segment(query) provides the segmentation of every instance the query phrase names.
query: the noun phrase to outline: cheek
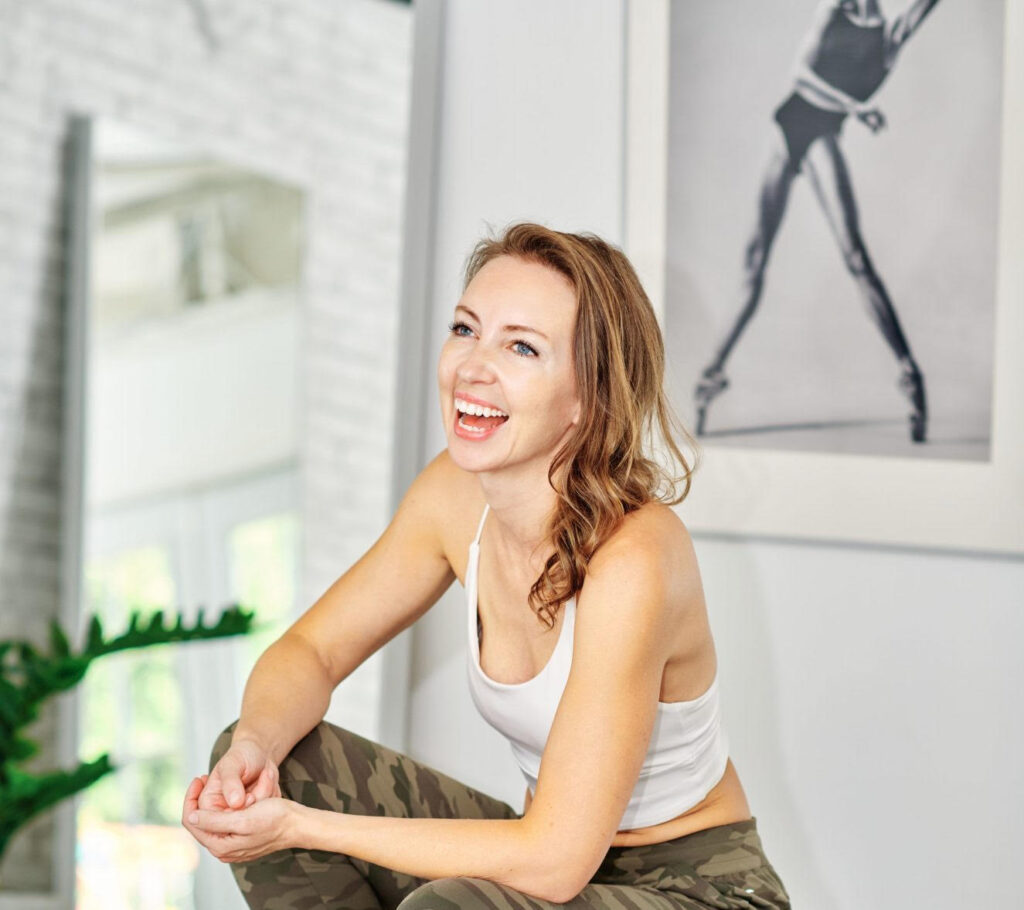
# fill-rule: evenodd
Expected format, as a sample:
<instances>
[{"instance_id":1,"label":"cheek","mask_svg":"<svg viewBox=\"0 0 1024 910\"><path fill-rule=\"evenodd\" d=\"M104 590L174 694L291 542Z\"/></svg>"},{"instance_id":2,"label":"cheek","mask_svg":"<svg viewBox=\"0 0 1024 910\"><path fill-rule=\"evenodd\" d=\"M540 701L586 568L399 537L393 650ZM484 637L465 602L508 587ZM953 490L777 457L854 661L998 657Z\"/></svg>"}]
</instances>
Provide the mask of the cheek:
<instances>
[{"instance_id":1,"label":"cheek","mask_svg":"<svg viewBox=\"0 0 1024 910\"><path fill-rule=\"evenodd\" d=\"M453 382L455 370L455 358L450 346L447 342L442 348L438 363L437 372L437 378L439 387L443 389L451 386Z\"/></svg>"}]
</instances>

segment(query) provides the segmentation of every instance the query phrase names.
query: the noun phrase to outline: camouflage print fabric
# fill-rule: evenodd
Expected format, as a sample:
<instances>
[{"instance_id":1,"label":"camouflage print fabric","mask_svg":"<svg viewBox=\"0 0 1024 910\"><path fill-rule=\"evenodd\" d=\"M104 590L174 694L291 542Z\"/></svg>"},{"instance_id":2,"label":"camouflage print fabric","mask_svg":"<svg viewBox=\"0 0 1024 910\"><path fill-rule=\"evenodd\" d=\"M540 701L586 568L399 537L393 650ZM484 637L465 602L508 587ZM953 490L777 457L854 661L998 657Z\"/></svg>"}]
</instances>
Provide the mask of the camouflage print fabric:
<instances>
[{"instance_id":1,"label":"camouflage print fabric","mask_svg":"<svg viewBox=\"0 0 1024 910\"><path fill-rule=\"evenodd\" d=\"M296 849L277 852L254 862L230 866L245 898L252 910L448 910L549 910L556 907L603 910L788 910L790 903L784 886L764 854L753 817L644 847L611 847L590 883L571 901L562 905L542 900L488 880L465 876L425 880L341 854ZM284 796L312 807L355 814L408 817L512 819L520 816L512 807L391 749L325 722L304 737L281 764L280 783ZM228 748L234 724L217 739L211 758L211 767Z\"/></svg>"}]
</instances>

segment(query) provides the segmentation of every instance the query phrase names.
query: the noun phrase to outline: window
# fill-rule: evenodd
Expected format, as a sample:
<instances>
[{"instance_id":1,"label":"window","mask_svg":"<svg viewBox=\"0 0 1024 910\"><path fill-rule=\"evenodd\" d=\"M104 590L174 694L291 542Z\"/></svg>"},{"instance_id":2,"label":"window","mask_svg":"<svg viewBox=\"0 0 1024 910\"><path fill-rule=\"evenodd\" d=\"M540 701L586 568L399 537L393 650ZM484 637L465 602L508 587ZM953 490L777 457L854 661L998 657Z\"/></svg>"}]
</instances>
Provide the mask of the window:
<instances>
[{"instance_id":1,"label":"window","mask_svg":"<svg viewBox=\"0 0 1024 910\"><path fill-rule=\"evenodd\" d=\"M256 610L256 631L242 638L158 646L106 656L92 665L81 687L79 754L89 760L108 750L118 769L79 796L77 815L77 910L217 910L245 906L226 867L209 858L180 825L181 801L189 779L205 770L208 752L218 731L237 716L243 685L257 657L290 623L295 604L299 541L292 473L287 473L121 508L98 515L88 531L83 612L97 612L108 635L125 628L131 610L183 609L191 621L198 607L206 606L208 620L230 601Z\"/></svg>"}]
</instances>

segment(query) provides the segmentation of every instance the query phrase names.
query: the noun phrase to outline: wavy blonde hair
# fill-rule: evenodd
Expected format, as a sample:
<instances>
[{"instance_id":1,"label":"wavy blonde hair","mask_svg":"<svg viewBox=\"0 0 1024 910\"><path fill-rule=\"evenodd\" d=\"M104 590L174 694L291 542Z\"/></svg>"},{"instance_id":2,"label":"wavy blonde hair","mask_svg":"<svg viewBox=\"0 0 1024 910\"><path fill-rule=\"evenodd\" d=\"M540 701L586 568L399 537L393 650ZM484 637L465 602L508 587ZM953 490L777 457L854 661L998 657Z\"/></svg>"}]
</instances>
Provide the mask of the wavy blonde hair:
<instances>
[{"instance_id":1,"label":"wavy blonde hair","mask_svg":"<svg viewBox=\"0 0 1024 910\"><path fill-rule=\"evenodd\" d=\"M487 262L506 255L547 265L566 277L576 292L577 306L573 343L574 366L581 406L581 422L553 459L547 477L558 498L547 532L555 550L532 586L528 600L540 619L552 627L560 606L580 592L592 555L613 533L626 514L653 500L675 505L685 499L701 456L699 444L674 415L664 393L664 344L654 311L631 263L621 251L592 233L564 233L531 223L518 223L508 227L500 236L481 239L470 254L465 268L464 289ZM694 454L691 465L676 441L677 430ZM652 449L660 442L668 467L654 460Z\"/></svg>"}]
</instances>

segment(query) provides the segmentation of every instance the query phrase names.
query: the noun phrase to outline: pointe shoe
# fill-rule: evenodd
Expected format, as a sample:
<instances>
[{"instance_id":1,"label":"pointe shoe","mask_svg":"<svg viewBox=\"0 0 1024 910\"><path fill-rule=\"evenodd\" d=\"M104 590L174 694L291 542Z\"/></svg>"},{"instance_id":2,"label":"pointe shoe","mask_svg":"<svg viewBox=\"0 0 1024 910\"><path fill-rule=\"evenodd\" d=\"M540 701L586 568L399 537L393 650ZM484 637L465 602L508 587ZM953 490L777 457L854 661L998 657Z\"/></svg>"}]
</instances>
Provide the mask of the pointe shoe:
<instances>
[{"instance_id":1,"label":"pointe shoe","mask_svg":"<svg viewBox=\"0 0 1024 910\"><path fill-rule=\"evenodd\" d=\"M910 435L913 442L917 443L924 442L926 438L927 416L927 408L923 377L916 364L912 362L905 365L899 380L899 389L909 400L912 408L908 416L910 427Z\"/></svg>"},{"instance_id":2,"label":"pointe shoe","mask_svg":"<svg viewBox=\"0 0 1024 910\"><path fill-rule=\"evenodd\" d=\"M694 391L697 418L696 423L696 435L704 435L707 409L713 399L729 386L729 381L720 366L712 366L705 369Z\"/></svg>"}]
</instances>

